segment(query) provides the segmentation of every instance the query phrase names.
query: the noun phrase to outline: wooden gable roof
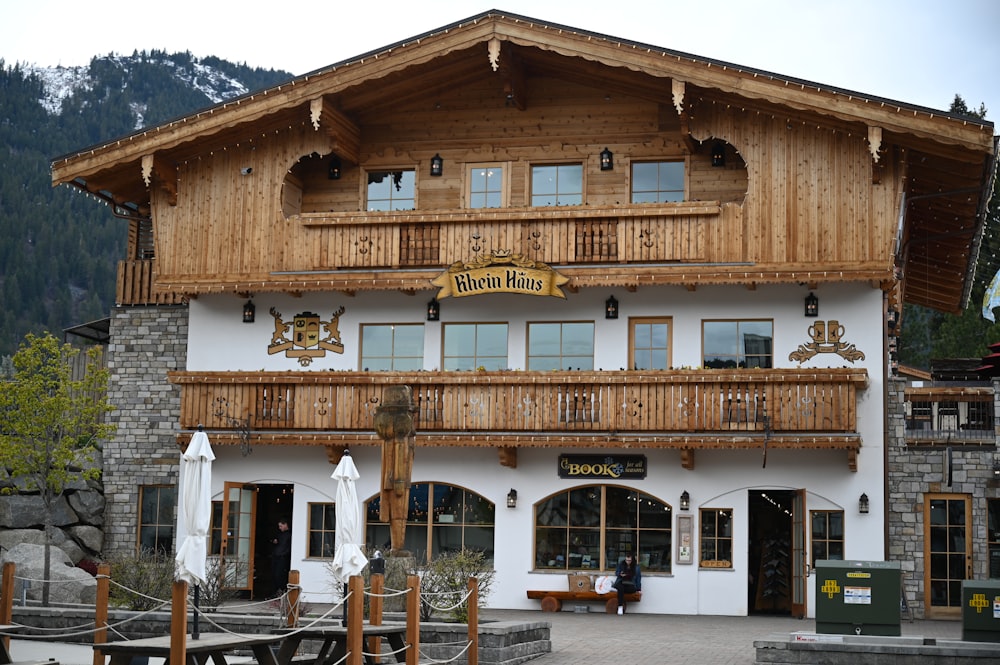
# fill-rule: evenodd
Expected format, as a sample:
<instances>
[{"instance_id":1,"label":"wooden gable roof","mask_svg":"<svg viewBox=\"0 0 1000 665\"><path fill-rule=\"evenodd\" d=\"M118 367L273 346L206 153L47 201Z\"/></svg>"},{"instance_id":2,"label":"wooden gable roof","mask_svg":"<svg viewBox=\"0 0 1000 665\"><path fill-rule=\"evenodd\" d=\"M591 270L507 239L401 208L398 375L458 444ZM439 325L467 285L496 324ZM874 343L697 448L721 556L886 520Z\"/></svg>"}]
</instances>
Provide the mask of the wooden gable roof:
<instances>
[{"instance_id":1,"label":"wooden gable roof","mask_svg":"<svg viewBox=\"0 0 1000 665\"><path fill-rule=\"evenodd\" d=\"M311 72L269 89L258 91L174 120L55 159L52 164L53 184L70 183L117 205L126 215L149 216L149 185L155 172L167 182L179 163L305 122L329 134L339 153L349 160L359 141L358 118L371 117L388 106L419 99L433 100L436 91L450 89L492 73L502 77L510 104L531 104L522 94L523 76L542 73L651 99L684 113L686 100L704 96L728 103L784 109L791 118L857 131L868 136L874 160L888 147L908 153L908 199L901 202L900 262L905 285L903 300L947 311L959 311L965 304L972 284L994 169L995 147L992 123L919 107L504 12L493 10Z\"/></svg>"}]
</instances>

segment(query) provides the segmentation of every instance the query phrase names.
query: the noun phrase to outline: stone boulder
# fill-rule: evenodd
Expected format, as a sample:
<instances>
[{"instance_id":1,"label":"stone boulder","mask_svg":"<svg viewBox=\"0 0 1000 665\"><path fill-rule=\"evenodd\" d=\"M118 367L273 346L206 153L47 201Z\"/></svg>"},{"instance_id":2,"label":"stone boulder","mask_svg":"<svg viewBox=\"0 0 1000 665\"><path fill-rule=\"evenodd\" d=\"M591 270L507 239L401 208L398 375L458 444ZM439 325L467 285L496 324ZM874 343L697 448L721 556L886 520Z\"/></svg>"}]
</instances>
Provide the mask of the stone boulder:
<instances>
[{"instance_id":1,"label":"stone boulder","mask_svg":"<svg viewBox=\"0 0 1000 665\"><path fill-rule=\"evenodd\" d=\"M91 574L75 566L70 558L59 548L54 546L50 548L51 563L48 577L44 569L45 546L28 543L20 543L3 553L2 562L13 562L15 566L15 593L19 597L26 580L28 585L26 595L28 599L38 601L42 599L43 580L49 580L50 602L54 604L81 604L92 605L96 603L97 581Z\"/></svg>"}]
</instances>

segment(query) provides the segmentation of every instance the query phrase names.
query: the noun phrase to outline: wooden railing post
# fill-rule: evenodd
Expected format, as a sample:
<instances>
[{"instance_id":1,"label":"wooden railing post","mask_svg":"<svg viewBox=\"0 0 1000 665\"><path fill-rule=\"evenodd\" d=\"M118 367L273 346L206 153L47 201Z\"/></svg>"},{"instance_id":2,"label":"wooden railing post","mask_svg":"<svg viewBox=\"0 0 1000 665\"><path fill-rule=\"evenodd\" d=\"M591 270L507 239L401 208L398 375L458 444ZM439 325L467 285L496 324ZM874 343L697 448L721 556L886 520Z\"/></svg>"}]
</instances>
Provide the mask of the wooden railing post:
<instances>
[{"instance_id":1,"label":"wooden railing post","mask_svg":"<svg viewBox=\"0 0 1000 665\"><path fill-rule=\"evenodd\" d=\"M470 644L467 654L467 665L478 665L478 579L475 577L470 577L468 581L468 589L469 593L468 600L467 625L468 623L468 637Z\"/></svg>"},{"instance_id":2,"label":"wooden railing post","mask_svg":"<svg viewBox=\"0 0 1000 665\"><path fill-rule=\"evenodd\" d=\"M3 564L0 580L0 610L0 624L9 625L12 620L12 608L14 592L14 581L16 564L8 561ZM10 640L9 635L2 638L5 649L9 650Z\"/></svg>"},{"instance_id":3,"label":"wooden railing post","mask_svg":"<svg viewBox=\"0 0 1000 665\"><path fill-rule=\"evenodd\" d=\"M288 576L287 590L288 606L288 612L285 625L289 628L293 628L298 626L298 622L300 610L300 598L301 594L300 581L300 572L297 570L290 570Z\"/></svg>"},{"instance_id":4,"label":"wooden railing post","mask_svg":"<svg viewBox=\"0 0 1000 665\"><path fill-rule=\"evenodd\" d=\"M383 619L383 612L384 574L372 574L370 577L371 590L369 598L369 623L373 626L377 626L382 625ZM381 637L374 636L369 639L368 650L369 653L375 654L374 659L377 664L381 662L379 656L381 649Z\"/></svg>"},{"instance_id":5,"label":"wooden railing post","mask_svg":"<svg viewBox=\"0 0 1000 665\"><path fill-rule=\"evenodd\" d=\"M110 584L110 565L106 563L100 563L97 569L97 584L95 608L95 622L94 645L104 644L107 640L107 625ZM95 649L93 655L93 665L104 665L105 659L103 652Z\"/></svg>"},{"instance_id":6,"label":"wooden railing post","mask_svg":"<svg viewBox=\"0 0 1000 665\"><path fill-rule=\"evenodd\" d=\"M408 647L406 654L406 665L418 665L420 641L420 609L421 605L420 592L420 578L416 575L408 575L407 580L406 625Z\"/></svg>"},{"instance_id":7,"label":"wooden railing post","mask_svg":"<svg viewBox=\"0 0 1000 665\"><path fill-rule=\"evenodd\" d=\"M169 665L186 665L187 611L188 583L182 580L177 580L173 583L172 592L171 625L170 642L170 660Z\"/></svg>"},{"instance_id":8,"label":"wooden railing post","mask_svg":"<svg viewBox=\"0 0 1000 665\"><path fill-rule=\"evenodd\" d=\"M362 665L363 659L362 652L364 647L363 632L363 620L364 589L363 580L360 576L350 576L348 583L349 589L347 627L347 665Z\"/></svg>"}]
</instances>

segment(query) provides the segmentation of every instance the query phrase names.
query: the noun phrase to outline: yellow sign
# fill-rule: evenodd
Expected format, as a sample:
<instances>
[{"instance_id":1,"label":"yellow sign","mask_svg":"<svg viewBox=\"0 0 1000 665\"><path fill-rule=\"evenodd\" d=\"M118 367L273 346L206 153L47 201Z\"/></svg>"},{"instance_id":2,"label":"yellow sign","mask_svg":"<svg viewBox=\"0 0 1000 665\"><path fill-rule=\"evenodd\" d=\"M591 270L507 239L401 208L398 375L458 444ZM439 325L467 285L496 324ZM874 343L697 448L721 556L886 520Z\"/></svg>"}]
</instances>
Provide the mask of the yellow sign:
<instances>
[{"instance_id":1,"label":"yellow sign","mask_svg":"<svg viewBox=\"0 0 1000 665\"><path fill-rule=\"evenodd\" d=\"M969 602L970 607L975 608L977 613L981 613L983 609L989 607L990 605L989 601L987 601L985 593L974 593Z\"/></svg>"},{"instance_id":2,"label":"yellow sign","mask_svg":"<svg viewBox=\"0 0 1000 665\"><path fill-rule=\"evenodd\" d=\"M852 578L864 578L866 579L871 578L871 574L867 572L848 572L845 577Z\"/></svg>"},{"instance_id":3,"label":"yellow sign","mask_svg":"<svg viewBox=\"0 0 1000 665\"><path fill-rule=\"evenodd\" d=\"M834 595L840 593L841 589L837 584L836 580L826 579L820 591L827 594L829 599L833 599Z\"/></svg>"},{"instance_id":4,"label":"yellow sign","mask_svg":"<svg viewBox=\"0 0 1000 665\"><path fill-rule=\"evenodd\" d=\"M560 287L570 280L545 264L528 259L522 255L516 255L507 250L494 250L489 256L477 255L472 261L455 263L431 282L440 288L437 298L470 296L491 293L518 293L527 295L565 297Z\"/></svg>"}]
</instances>

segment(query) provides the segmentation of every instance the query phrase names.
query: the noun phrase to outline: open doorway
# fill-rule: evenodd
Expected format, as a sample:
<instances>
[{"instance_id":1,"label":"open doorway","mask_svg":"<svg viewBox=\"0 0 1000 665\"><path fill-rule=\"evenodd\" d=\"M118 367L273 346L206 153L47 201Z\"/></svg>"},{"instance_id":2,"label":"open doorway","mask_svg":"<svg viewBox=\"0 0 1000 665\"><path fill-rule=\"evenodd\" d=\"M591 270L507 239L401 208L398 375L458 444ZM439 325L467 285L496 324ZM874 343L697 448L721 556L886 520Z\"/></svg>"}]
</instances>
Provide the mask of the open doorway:
<instances>
[{"instance_id":1,"label":"open doorway","mask_svg":"<svg viewBox=\"0 0 1000 665\"><path fill-rule=\"evenodd\" d=\"M294 491L294 486L290 484L257 484L256 515L254 533L254 576L253 595L255 599L269 598L282 593L285 589L279 589L275 579L275 573L272 566L274 545L273 541L277 536L279 520L287 521L293 542L301 539L301 525L296 525L292 522Z\"/></svg>"},{"instance_id":2,"label":"open doorway","mask_svg":"<svg viewBox=\"0 0 1000 665\"><path fill-rule=\"evenodd\" d=\"M749 549L748 606L750 614L792 615L792 604L793 509L796 492L792 490L750 490L749 495Z\"/></svg>"}]
</instances>

